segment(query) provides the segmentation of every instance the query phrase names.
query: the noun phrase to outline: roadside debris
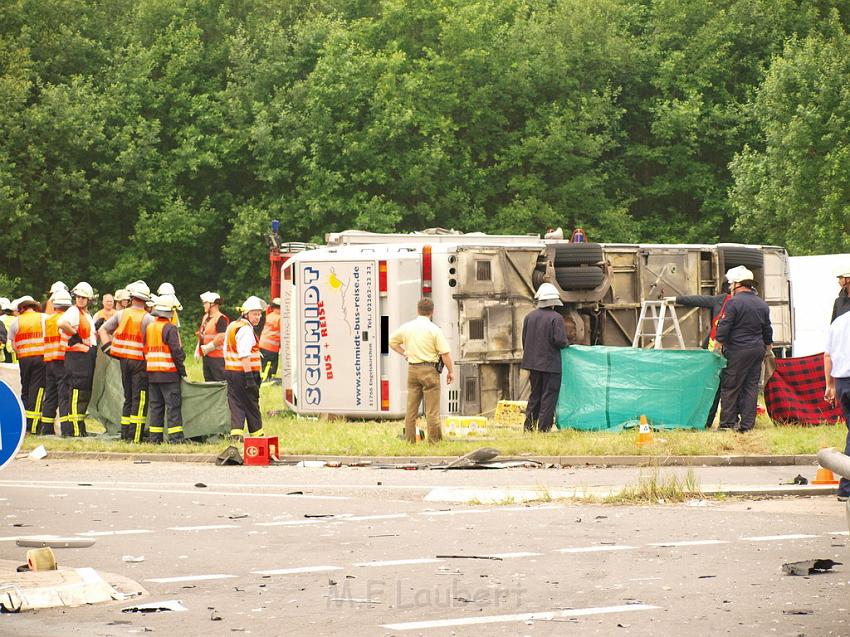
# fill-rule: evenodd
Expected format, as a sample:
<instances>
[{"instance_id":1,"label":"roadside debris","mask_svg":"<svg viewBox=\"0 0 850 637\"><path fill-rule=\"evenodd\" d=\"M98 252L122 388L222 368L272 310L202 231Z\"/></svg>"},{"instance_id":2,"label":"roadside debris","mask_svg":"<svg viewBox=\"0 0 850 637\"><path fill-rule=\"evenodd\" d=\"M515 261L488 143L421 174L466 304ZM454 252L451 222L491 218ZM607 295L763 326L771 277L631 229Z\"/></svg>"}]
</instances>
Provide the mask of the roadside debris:
<instances>
[{"instance_id":1,"label":"roadside debris","mask_svg":"<svg viewBox=\"0 0 850 637\"><path fill-rule=\"evenodd\" d=\"M815 559L782 564L782 569L785 574L795 576L802 576L826 572L831 570L833 566L844 564L830 559Z\"/></svg>"},{"instance_id":2,"label":"roadside debris","mask_svg":"<svg viewBox=\"0 0 850 637\"><path fill-rule=\"evenodd\" d=\"M122 561L126 563L139 563L145 560L144 556L136 556L128 555L122 556Z\"/></svg>"},{"instance_id":3,"label":"roadside debris","mask_svg":"<svg viewBox=\"0 0 850 637\"><path fill-rule=\"evenodd\" d=\"M482 463L486 463L494 459L500 455L499 450L492 448L484 447L475 450L460 457L445 466L444 471L454 468L465 467Z\"/></svg>"},{"instance_id":4,"label":"roadside debris","mask_svg":"<svg viewBox=\"0 0 850 637\"><path fill-rule=\"evenodd\" d=\"M808 479L799 474L793 479L792 484L799 485L807 485L808 483Z\"/></svg>"},{"instance_id":5,"label":"roadside debris","mask_svg":"<svg viewBox=\"0 0 850 637\"><path fill-rule=\"evenodd\" d=\"M502 557L482 555L435 555L436 559L475 559L488 560L503 561Z\"/></svg>"},{"instance_id":6,"label":"roadside debris","mask_svg":"<svg viewBox=\"0 0 850 637\"><path fill-rule=\"evenodd\" d=\"M233 465L241 465L245 462L237 447L231 445L224 449L217 457L215 461L216 465L220 466Z\"/></svg>"},{"instance_id":7,"label":"roadside debris","mask_svg":"<svg viewBox=\"0 0 850 637\"><path fill-rule=\"evenodd\" d=\"M210 610L210 621L222 621L222 617L219 615L214 607L208 607L208 610Z\"/></svg>"},{"instance_id":8,"label":"roadside debris","mask_svg":"<svg viewBox=\"0 0 850 637\"><path fill-rule=\"evenodd\" d=\"M30 571L52 571L57 570L58 566L55 556L51 548L47 547L30 549L27 553L27 564Z\"/></svg>"},{"instance_id":9,"label":"roadside debris","mask_svg":"<svg viewBox=\"0 0 850 637\"><path fill-rule=\"evenodd\" d=\"M206 488L207 486L205 483L199 482L194 485L197 488Z\"/></svg>"},{"instance_id":10,"label":"roadside debris","mask_svg":"<svg viewBox=\"0 0 850 637\"><path fill-rule=\"evenodd\" d=\"M228 516L228 519L234 520L247 518L250 516L247 514L233 514Z\"/></svg>"},{"instance_id":11,"label":"roadside debris","mask_svg":"<svg viewBox=\"0 0 850 637\"><path fill-rule=\"evenodd\" d=\"M155 613L173 611L179 612L189 610L178 600L166 600L168 601L156 602L132 606L121 609L121 613Z\"/></svg>"},{"instance_id":12,"label":"roadside debris","mask_svg":"<svg viewBox=\"0 0 850 637\"><path fill-rule=\"evenodd\" d=\"M16 545L20 547L37 548L86 548L94 545L96 540L93 538L72 538L35 537L31 538L17 538Z\"/></svg>"},{"instance_id":13,"label":"roadside debris","mask_svg":"<svg viewBox=\"0 0 850 637\"><path fill-rule=\"evenodd\" d=\"M39 446L32 450L27 456L32 459L39 460L44 458L48 455L47 451L43 445L39 445Z\"/></svg>"}]
</instances>

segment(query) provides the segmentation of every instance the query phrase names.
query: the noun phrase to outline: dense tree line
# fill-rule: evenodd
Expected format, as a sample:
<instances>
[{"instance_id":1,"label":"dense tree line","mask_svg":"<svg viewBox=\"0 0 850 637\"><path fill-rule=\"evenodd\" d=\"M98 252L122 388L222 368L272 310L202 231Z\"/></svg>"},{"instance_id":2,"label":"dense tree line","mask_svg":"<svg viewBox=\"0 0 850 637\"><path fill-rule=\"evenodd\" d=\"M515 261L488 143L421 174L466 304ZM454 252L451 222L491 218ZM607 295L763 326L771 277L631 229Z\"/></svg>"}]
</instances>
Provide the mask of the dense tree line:
<instances>
[{"instance_id":1,"label":"dense tree line","mask_svg":"<svg viewBox=\"0 0 850 637\"><path fill-rule=\"evenodd\" d=\"M263 236L271 219L280 219L285 240L317 240L331 230L405 231L432 226L495 232L542 232L548 227L581 225L595 241L752 241L787 245L795 254L849 250L850 211L850 4L836 0L321 0L6 0L0 8L0 266L0 292L40 291L56 278L89 280L104 292L140 277L194 293L213 287L236 299L267 288L267 260Z\"/></svg>"}]
</instances>

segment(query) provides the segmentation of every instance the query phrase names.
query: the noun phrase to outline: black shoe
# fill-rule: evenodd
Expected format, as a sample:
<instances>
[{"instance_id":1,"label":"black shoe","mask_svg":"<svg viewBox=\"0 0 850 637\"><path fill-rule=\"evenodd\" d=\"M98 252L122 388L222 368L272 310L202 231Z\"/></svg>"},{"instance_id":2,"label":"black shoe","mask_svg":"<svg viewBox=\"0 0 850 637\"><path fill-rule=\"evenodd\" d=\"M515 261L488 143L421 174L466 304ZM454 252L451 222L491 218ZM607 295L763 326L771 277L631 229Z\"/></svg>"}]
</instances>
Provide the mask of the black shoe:
<instances>
[{"instance_id":1,"label":"black shoe","mask_svg":"<svg viewBox=\"0 0 850 637\"><path fill-rule=\"evenodd\" d=\"M840 495L839 496L838 494L837 499L839 502L847 502L848 500L848 496Z\"/></svg>"}]
</instances>

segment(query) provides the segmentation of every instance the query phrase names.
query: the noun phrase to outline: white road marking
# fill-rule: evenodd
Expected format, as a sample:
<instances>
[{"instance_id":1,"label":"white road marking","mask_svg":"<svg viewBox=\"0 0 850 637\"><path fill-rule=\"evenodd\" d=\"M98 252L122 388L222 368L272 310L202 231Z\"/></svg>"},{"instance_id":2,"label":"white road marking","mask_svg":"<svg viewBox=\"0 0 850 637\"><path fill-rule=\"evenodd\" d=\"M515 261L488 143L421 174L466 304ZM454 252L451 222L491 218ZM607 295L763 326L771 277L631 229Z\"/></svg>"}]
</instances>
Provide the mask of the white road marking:
<instances>
[{"instance_id":1,"label":"white road marking","mask_svg":"<svg viewBox=\"0 0 850 637\"><path fill-rule=\"evenodd\" d=\"M568 548L555 549L556 552L567 553L584 553L606 551L631 550L638 547L623 545L601 545L599 546Z\"/></svg>"},{"instance_id":2,"label":"white road marking","mask_svg":"<svg viewBox=\"0 0 850 637\"><path fill-rule=\"evenodd\" d=\"M846 535L844 536L850 535L850 531L836 531L828 532L827 535Z\"/></svg>"},{"instance_id":3,"label":"white road marking","mask_svg":"<svg viewBox=\"0 0 850 637\"><path fill-rule=\"evenodd\" d=\"M196 581L217 580L235 578L240 577L236 575L224 574L211 574L209 575L202 575L186 576L162 578L158 578L146 579L147 582L160 583L170 583Z\"/></svg>"},{"instance_id":4,"label":"white road marking","mask_svg":"<svg viewBox=\"0 0 850 637\"><path fill-rule=\"evenodd\" d=\"M195 531L210 530L225 529L240 528L240 525L226 524L219 524L215 525L187 526L182 526L168 527L167 530L178 531Z\"/></svg>"},{"instance_id":5,"label":"white road marking","mask_svg":"<svg viewBox=\"0 0 850 637\"><path fill-rule=\"evenodd\" d=\"M262 570L251 571L252 574L263 575L283 575L317 572L325 572L329 571L342 570L342 567L334 566L313 566L311 567L302 567L282 569Z\"/></svg>"},{"instance_id":6,"label":"white road marking","mask_svg":"<svg viewBox=\"0 0 850 637\"><path fill-rule=\"evenodd\" d=\"M506 553L502 553L490 554L486 556L489 557L504 559L517 558L542 556L542 553L530 552L510 552Z\"/></svg>"},{"instance_id":7,"label":"white road marking","mask_svg":"<svg viewBox=\"0 0 850 637\"><path fill-rule=\"evenodd\" d=\"M433 511L426 511L420 512L420 515L429 516L444 516L448 515L471 514L489 513L501 509L459 509L457 510Z\"/></svg>"},{"instance_id":8,"label":"white road marking","mask_svg":"<svg viewBox=\"0 0 850 637\"><path fill-rule=\"evenodd\" d=\"M443 560L432 558L419 558L417 559L387 560L388 561L371 561L355 563L354 566L361 567L377 567L403 565L426 564L443 562Z\"/></svg>"},{"instance_id":9,"label":"white road marking","mask_svg":"<svg viewBox=\"0 0 850 637\"><path fill-rule=\"evenodd\" d=\"M410 517L406 514L402 513L400 514L392 514L370 515L353 516L349 517L343 518L343 521L366 521L371 520L394 519L398 519Z\"/></svg>"},{"instance_id":10,"label":"white road marking","mask_svg":"<svg viewBox=\"0 0 850 637\"><path fill-rule=\"evenodd\" d=\"M738 538L743 541L754 541L758 542L763 541L779 541L786 540L809 539L819 537L815 535L801 534L790 534L786 535L764 536L745 537Z\"/></svg>"},{"instance_id":11,"label":"white road marking","mask_svg":"<svg viewBox=\"0 0 850 637\"><path fill-rule=\"evenodd\" d=\"M677 541L650 543L649 546L662 547L681 547L694 546L709 545L728 544L730 541L710 539L708 540L699 540Z\"/></svg>"},{"instance_id":12,"label":"white road marking","mask_svg":"<svg viewBox=\"0 0 850 637\"><path fill-rule=\"evenodd\" d=\"M154 531L143 529L132 529L128 530L106 531L89 531L75 534L82 536L90 537L113 536L123 535L144 534L151 533Z\"/></svg>"},{"instance_id":13,"label":"white road marking","mask_svg":"<svg viewBox=\"0 0 850 637\"><path fill-rule=\"evenodd\" d=\"M552 620L560 618L576 617L657 609L661 607L641 604L628 605L541 612L504 615L459 618L429 621L423 621L381 625L382 628L401 631L476 625L481 624L516 622L525 622L539 620Z\"/></svg>"},{"instance_id":14,"label":"white road marking","mask_svg":"<svg viewBox=\"0 0 850 637\"><path fill-rule=\"evenodd\" d=\"M269 522L255 523L256 526L284 526L307 525L318 524L328 520L316 519L305 519L303 520L297 520L279 521Z\"/></svg>"},{"instance_id":15,"label":"white road marking","mask_svg":"<svg viewBox=\"0 0 850 637\"><path fill-rule=\"evenodd\" d=\"M160 495L173 494L179 494L199 496L226 496L284 498L304 500L348 500L352 498L344 496L316 495L298 495L282 493L261 493L250 491L233 492L229 491L213 491L198 488L194 489L131 488L127 487L119 487L109 484L98 485L95 489L89 486L63 485L63 489L74 490L83 490L99 492L106 491L116 492L155 493ZM55 485L30 483L0 483L3 487L19 488L56 489Z\"/></svg>"}]
</instances>

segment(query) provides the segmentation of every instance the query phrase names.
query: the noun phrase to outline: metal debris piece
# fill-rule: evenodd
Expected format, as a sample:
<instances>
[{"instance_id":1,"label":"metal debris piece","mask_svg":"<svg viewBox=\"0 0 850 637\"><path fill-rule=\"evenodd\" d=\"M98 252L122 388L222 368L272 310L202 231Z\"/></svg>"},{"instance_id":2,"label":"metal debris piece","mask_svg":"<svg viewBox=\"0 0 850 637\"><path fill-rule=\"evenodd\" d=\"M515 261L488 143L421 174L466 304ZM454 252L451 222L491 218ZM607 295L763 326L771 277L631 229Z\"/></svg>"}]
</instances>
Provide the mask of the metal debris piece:
<instances>
[{"instance_id":1,"label":"metal debris piece","mask_svg":"<svg viewBox=\"0 0 850 637\"><path fill-rule=\"evenodd\" d=\"M449 463L444 469L444 471L454 468L465 467L481 463L486 463L494 459L500 455L499 451L493 448L483 447L466 454Z\"/></svg>"},{"instance_id":2,"label":"metal debris piece","mask_svg":"<svg viewBox=\"0 0 850 637\"><path fill-rule=\"evenodd\" d=\"M95 542L95 538L73 538L34 537L30 538L17 538L16 545L21 547L40 548L46 547L53 548L84 548L92 546Z\"/></svg>"},{"instance_id":3,"label":"metal debris piece","mask_svg":"<svg viewBox=\"0 0 850 637\"><path fill-rule=\"evenodd\" d=\"M172 611L176 611L180 612L189 610L178 600L166 600L168 601L157 602L127 607L122 609L121 612L126 613L155 613Z\"/></svg>"},{"instance_id":4,"label":"metal debris piece","mask_svg":"<svg viewBox=\"0 0 850 637\"><path fill-rule=\"evenodd\" d=\"M217 457L215 461L217 466L236 465L242 465L244 461L242 455L237 447L231 445L224 449Z\"/></svg>"},{"instance_id":5,"label":"metal debris piece","mask_svg":"<svg viewBox=\"0 0 850 637\"><path fill-rule=\"evenodd\" d=\"M798 474L794 479L793 478L792 484L799 485L807 485L808 483L808 479L803 476Z\"/></svg>"},{"instance_id":6,"label":"metal debris piece","mask_svg":"<svg viewBox=\"0 0 850 637\"><path fill-rule=\"evenodd\" d=\"M842 565L842 563L834 561L830 559L814 559L809 560L782 564L782 569L785 574L795 576L802 576L820 573L831 570L833 566Z\"/></svg>"}]
</instances>

